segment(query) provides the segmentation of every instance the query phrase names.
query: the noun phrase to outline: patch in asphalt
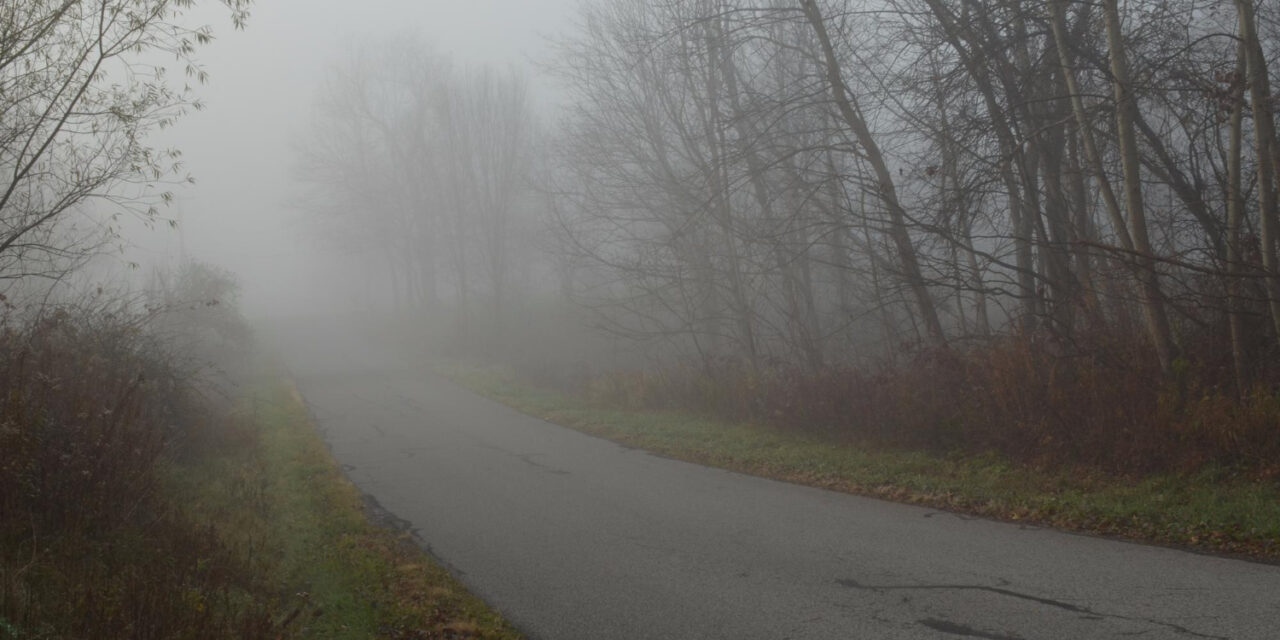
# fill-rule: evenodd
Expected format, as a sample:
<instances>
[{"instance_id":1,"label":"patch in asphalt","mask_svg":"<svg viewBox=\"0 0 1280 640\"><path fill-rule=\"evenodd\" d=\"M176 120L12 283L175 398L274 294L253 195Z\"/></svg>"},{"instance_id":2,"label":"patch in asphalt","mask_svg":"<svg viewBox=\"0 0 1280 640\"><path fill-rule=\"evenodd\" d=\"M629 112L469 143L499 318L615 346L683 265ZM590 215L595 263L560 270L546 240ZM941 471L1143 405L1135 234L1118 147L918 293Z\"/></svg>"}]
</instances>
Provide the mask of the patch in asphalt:
<instances>
[{"instance_id":1,"label":"patch in asphalt","mask_svg":"<svg viewBox=\"0 0 1280 640\"><path fill-rule=\"evenodd\" d=\"M936 619L920 619L919 624L941 632L961 636L979 638L990 640L1024 640L1018 636L986 632L952 622Z\"/></svg>"}]
</instances>

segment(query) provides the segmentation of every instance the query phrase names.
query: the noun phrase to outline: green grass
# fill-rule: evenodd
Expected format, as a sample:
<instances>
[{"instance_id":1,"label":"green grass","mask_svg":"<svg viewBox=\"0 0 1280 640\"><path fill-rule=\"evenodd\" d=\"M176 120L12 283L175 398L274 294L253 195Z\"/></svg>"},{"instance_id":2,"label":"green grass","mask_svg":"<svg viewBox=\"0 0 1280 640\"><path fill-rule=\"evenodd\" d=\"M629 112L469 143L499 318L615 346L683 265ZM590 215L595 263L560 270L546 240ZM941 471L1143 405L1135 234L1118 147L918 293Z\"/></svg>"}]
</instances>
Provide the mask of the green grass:
<instances>
[{"instance_id":1,"label":"green grass","mask_svg":"<svg viewBox=\"0 0 1280 640\"><path fill-rule=\"evenodd\" d=\"M1144 541L1270 560L1280 559L1280 484L1274 479L1251 478L1215 468L1187 475L1115 476L1084 469L1042 469L1014 465L996 456L939 456L916 451L876 450L754 424L732 423L686 412L621 410L598 405L521 382L503 368L454 363L441 366L442 372L472 390L535 417L666 456L801 484L1014 521L1023 521Z\"/></svg>"},{"instance_id":2,"label":"green grass","mask_svg":"<svg viewBox=\"0 0 1280 640\"><path fill-rule=\"evenodd\" d=\"M198 518L218 528L221 537L255 563L256 570L277 585L280 600L276 606L291 633L307 638L520 638L518 632L450 576L404 534L376 526L367 517L361 494L342 474L310 420L297 392L278 376L266 376L245 404L243 434L254 446L233 446L186 463L174 475L175 491Z\"/></svg>"},{"instance_id":3,"label":"green grass","mask_svg":"<svg viewBox=\"0 0 1280 640\"><path fill-rule=\"evenodd\" d=\"M182 419L185 435L180 444L136 471L146 481L106 495L114 501L106 519L55 519L33 507L14 518L0 518L0 640L60 640L66 638L127 638L279 640L291 638L419 640L464 638L517 639L518 632L462 586L402 532L377 526L367 513L361 493L344 477L313 425L296 390L278 374L262 374L235 407L209 406ZM130 465L128 448L103 458L104 462ZM85 511L91 497L76 493L72 515ZM0 456L0 464L18 465L23 459Z\"/></svg>"}]
</instances>

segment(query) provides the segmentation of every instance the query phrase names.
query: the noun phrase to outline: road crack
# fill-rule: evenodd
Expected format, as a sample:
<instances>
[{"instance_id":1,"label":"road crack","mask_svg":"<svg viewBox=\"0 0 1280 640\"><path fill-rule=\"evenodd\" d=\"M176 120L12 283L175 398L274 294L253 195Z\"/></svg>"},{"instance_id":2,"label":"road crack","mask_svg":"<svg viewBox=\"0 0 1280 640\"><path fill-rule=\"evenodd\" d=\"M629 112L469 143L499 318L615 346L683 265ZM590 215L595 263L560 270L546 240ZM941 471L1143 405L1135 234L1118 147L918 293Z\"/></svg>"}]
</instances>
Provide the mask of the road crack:
<instances>
[{"instance_id":1,"label":"road crack","mask_svg":"<svg viewBox=\"0 0 1280 640\"><path fill-rule=\"evenodd\" d=\"M1086 607L1051 599L1031 595L1004 588L981 585L952 584L894 585L865 585L853 579L836 579L836 583L844 587L878 592L891 591L901 591L964 590L983 591L1003 596L1024 600L1074 613L1082 614L1082 619L1091 620L1110 619L1142 623L1162 627L1185 636L1215 640L1231 640L1225 636L1214 635L1197 632L1177 624L1152 619L1099 612ZM1003 638L1003 636L975 636L980 637Z\"/></svg>"},{"instance_id":2,"label":"road crack","mask_svg":"<svg viewBox=\"0 0 1280 640\"><path fill-rule=\"evenodd\" d=\"M525 463L538 469L556 475L573 475L569 471L541 463L533 459L536 456L542 456L547 454L541 453L526 453L524 454L516 453L500 447L485 443L478 443L479 447L500 452L520 460Z\"/></svg>"}]
</instances>

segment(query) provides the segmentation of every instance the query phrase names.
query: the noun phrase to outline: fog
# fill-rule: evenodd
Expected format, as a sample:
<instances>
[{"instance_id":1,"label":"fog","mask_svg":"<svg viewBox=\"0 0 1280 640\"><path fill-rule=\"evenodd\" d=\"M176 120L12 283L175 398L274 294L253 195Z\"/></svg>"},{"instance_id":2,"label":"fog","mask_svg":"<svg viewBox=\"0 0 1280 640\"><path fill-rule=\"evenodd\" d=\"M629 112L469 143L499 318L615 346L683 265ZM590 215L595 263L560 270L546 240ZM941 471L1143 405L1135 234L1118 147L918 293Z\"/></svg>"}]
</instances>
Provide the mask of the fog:
<instances>
[{"instance_id":1,"label":"fog","mask_svg":"<svg viewBox=\"0 0 1280 640\"><path fill-rule=\"evenodd\" d=\"M210 78L196 93L206 108L185 115L174 128L157 137L156 145L178 147L196 184L176 188L174 205L160 211L162 217L178 221L178 231L162 224L150 230L135 222L125 224L127 249L121 259L138 263L142 269L187 258L217 264L241 276L244 313L256 317L349 311L349 290L362 284L346 273L348 265L305 233L306 213L298 208L301 189L291 170L296 163L295 141L309 135L308 126L326 69L356 43L415 33L459 63L517 67L529 75L536 102L548 112L557 99L550 80L538 71L537 62L547 56L547 38L562 30L576 0L481 0L462 2L439 0L381 0L357 3L328 0L275 0L254 5L247 28L234 31L223 8L209 5L189 14L188 25L210 25L217 40L198 51L197 58Z\"/></svg>"},{"instance_id":2,"label":"fog","mask_svg":"<svg viewBox=\"0 0 1280 640\"><path fill-rule=\"evenodd\" d=\"M212 25L217 39L194 54L208 75L197 96L206 106L152 139L158 147L180 149L195 186L180 188L160 216L178 221L178 231L128 229L126 260L150 267L191 258L224 266L242 277L244 311L252 317L431 312L437 325L474 326L473 315L503 325L562 324L571 312L603 335L711 368L724 357L758 371L769 362L820 369L896 362L902 354L1040 329L1075 345L1082 327L1125 327L1138 314L1162 371L1178 357L1175 315L1199 327L1242 315L1191 275L1219 273L1223 261L1248 252L1223 234L1256 228L1273 245L1270 191L1231 187L1217 157L1230 116L1226 95L1144 85L1127 124L1104 116L1112 71L1095 43L1069 35L1069 15L1026 36L1032 49L974 60L941 6L927 3L923 30L911 11L849 13L855 3L738 5L700 1L383 2L363 3L287 1L256 4L245 29L237 31L215 3L183 18ZM1214 64L1234 55L1214 34L1235 28L1231 14L1168 16L1172 36L1135 44L1135 74L1184 64L1204 77L1230 78ZM1241 184L1270 177L1271 158L1239 153ZM1247 326L1237 323L1234 336L1237 381L1246 382ZM1265 11L1257 31L1266 55L1275 55L1276 20ZM1056 74L1056 55L1095 61L1064 77ZM1219 120L1186 130L1213 94ZM1280 284L1265 295L1269 316L1280 319ZM1127 250L1150 256L1124 268L1115 261Z\"/></svg>"},{"instance_id":3,"label":"fog","mask_svg":"<svg viewBox=\"0 0 1280 640\"><path fill-rule=\"evenodd\" d=\"M244 22L230 17L247 0L230 0L161 15L140 32L73 2L74 14L51 13L62 32L32 31L84 45L82 56L63 46L14 47L21 65L0 56L0 68L40 70L0 76L14 101L0 141L0 164L14 168L0 208L0 279L11 282L58 276L98 250L102 223L124 230L116 265L131 265L135 286L188 260L217 265L239 276L243 312L252 319L353 316L404 327L406 345L436 341L454 350L584 377L621 368L694 371L746 393L762 375L807 376L887 370L934 377L932 354L1000 359L1014 345L1030 354L1008 379L1035 380L1043 363L1108 362L1124 344L1123 375L1130 375L1152 403L1163 391L1143 380L1201 366L1205 386L1238 394L1271 379L1274 360L1254 355L1280 344L1280 224L1269 75L1280 52L1280 22L1273 7L1248 15L1165 1L1064 12L1055 2L1018 14L1016 39L991 15L962 26L944 3L928 0L863 13L860 2L583 1L501 2L262 2ZM96 19L116 30L112 48L82 28ZM1086 36L1098 23L1108 28L1108 44ZM745 413L761 411L754 398L737 398ZM20 15L41 25L41 4ZM1258 46L1238 50L1231 30ZM157 79L149 66L168 62L172 69ZM208 23L215 39L187 30Z\"/></svg>"},{"instance_id":4,"label":"fog","mask_svg":"<svg viewBox=\"0 0 1280 640\"><path fill-rule=\"evenodd\" d=\"M344 532L345 509L400 528L533 637L904 637L1274 637L1278 568L1051 532L1056 527L1272 562L1280 556L1280 114L1280 2L1260 0L378 0L33 0L0 4L0 540L0 613L0 637L80 637L104 620L121 630L100 637L195 637L194 631L151 632L152 604L198 626L216 619L267 638L307 637L313 623L356 638L341 609L396 637L496 637L434 605L464 591L417 583L424 563ZM115 553L111 535L130 539L137 559L168 578L101 565L78 547ZM277 561L325 571L343 562L391 596L340 578L313 579ZM170 480L228 494L191 501L161 496ZM312 539L307 527L327 532L302 546L264 542L275 535ZM429 596L395 593L393 573ZM422 624L400 614L401 604L423 608ZM133 519L168 541L132 535ZM363 557L387 552L385 576ZM57 565L112 580L105 588ZM207 598L191 580L220 583Z\"/></svg>"}]
</instances>

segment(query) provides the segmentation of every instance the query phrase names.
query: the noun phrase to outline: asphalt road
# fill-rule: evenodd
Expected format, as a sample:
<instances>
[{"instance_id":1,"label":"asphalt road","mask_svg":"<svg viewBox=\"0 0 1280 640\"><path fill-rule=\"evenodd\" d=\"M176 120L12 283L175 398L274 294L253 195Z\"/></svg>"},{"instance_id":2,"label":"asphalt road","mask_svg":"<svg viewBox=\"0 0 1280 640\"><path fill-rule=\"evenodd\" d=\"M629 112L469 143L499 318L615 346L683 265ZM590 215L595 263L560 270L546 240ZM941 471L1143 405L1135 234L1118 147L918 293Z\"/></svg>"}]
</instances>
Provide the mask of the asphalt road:
<instances>
[{"instance_id":1,"label":"asphalt road","mask_svg":"<svg viewBox=\"0 0 1280 640\"><path fill-rule=\"evenodd\" d=\"M297 328L277 332L274 339L336 456L359 487L415 528L422 541L471 588L534 639L727 638L956 639L1197 638L1280 639L1280 568L998 522L802 487L671 460L535 420L468 392L390 349L340 343L331 331Z\"/></svg>"}]
</instances>

